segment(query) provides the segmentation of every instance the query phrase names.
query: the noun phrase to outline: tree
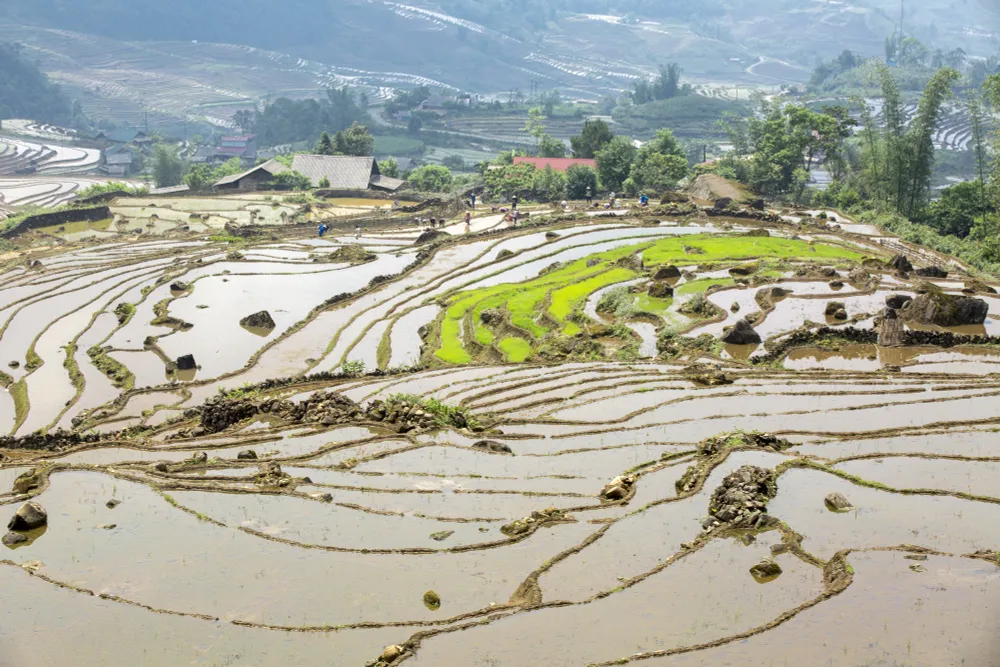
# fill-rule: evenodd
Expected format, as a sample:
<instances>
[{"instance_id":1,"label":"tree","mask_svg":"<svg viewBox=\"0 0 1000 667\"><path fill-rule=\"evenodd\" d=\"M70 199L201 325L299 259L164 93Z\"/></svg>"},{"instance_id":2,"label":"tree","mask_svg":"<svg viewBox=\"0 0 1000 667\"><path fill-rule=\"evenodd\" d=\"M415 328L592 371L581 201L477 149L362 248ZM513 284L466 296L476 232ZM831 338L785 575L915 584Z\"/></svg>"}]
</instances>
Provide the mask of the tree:
<instances>
[{"instance_id":1,"label":"tree","mask_svg":"<svg viewBox=\"0 0 1000 667\"><path fill-rule=\"evenodd\" d=\"M331 188L331 182L327 176L323 176L318 183L318 188Z\"/></svg>"},{"instance_id":2,"label":"tree","mask_svg":"<svg viewBox=\"0 0 1000 667\"><path fill-rule=\"evenodd\" d=\"M982 190L980 181L972 181L957 184L943 190L939 199L929 205L925 218L928 225L936 229L941 233L965 238L969 235L978 218L987 212L980 195Z\"/></svg>"},{"instance_id":3,"label":"tree","mask_svg":"<svg viewBox=\"0 0 1000 667\"><path fill-rule=\"evenodd\" d=\"M312 183L308 176L296 171L290 170L286 170L273 175L270 182L275 189L308 190L312 188Z\"/></svg>"},{"instance_id":4,"label":"tree","mask_svg":"<svg viewBox=\"0 0 1000 667\"><path fill-rule=\"evenodd\" d=\"M618 190L629 176L637 151L631 140L625 137L614 137L607 145L596 154L600 179L604 187L613 190Z\"/></svg>"},{"instance_id":5,"label":"tree","mask_svg":"<svg viewBox=\"0 0 1000 667\"><path fill-rule=\"evenodd\" d=\"M157 187L171 187L181 184L184 173L184 165L179 156L177 147L164 144L159 144L154 147L153 154L153 177Z\"/></svg>"},{"instance_id":6,"label":"tree","mask_svg":"<svg viewBox=\"0 0 1000 667\"><path fill-rule=\"evenodd\" d=\"M598 188L598 176L596 171L592 168L585 165L577 164L570 167L566 173L566 183L568 198L576 200L583 199L586 195L589 187L591 195L596 195Z\"/></svg>"},{"instance_id":7,"label":"tree","mask_svg":"<svg viewBox=\"0 0 1000 667\"><path fill-rule=\"evenodd\" d=\"M952 87L962 76L952 68L943 68L934 74L928 84L919 102L916 116L907 135L909 162L909 174L907 186L909 193L908 201L898 210L911 219L929 202L934 160L934 148L933 139L937 124L940 110L945 101L952 96Z\"/></svg>"},{"instance_id":8,"label":"tree","mask_svg":"<svg viewBox=\"0 0 1000 667\"><path fill-rule=\"evenodd\" d=\"M615 137L608 124L602 120L594 119L585 121L581 134L570 139L572 151L575 158L592 159Z\"/></svg>"},{"instance_id":9,"label":"tree","mask_svg":"<svg viewBox=\"0 0 1000 667\"><path fill-rule=\"evenodd\" d=\"M400 174L398 163L392 156L383 160L378 163L380 173L385 176L395 178L399 178Z\"/></svg>"},{"instance_id":10,"label":"tree","mask_svg":"<svg viewBox=\"0 0 1000 667\"><path fill-rule=\"evenodd\" d=\"M256 123L257 119L254 110L238 110L234 115L232 119L237 128L246 134L250 134L254 132L256 128Z\"/></svg>"},{"instance_id":11,"label":"tree","mask_svg":"<svg viewBox=\"0 0 1000 667\"><path fill-rule=\"evenodd\" d=\"M538 156L549 158L561 158L565 157L566 149L564 142L544 133L538 145Z\"/></svg>"},{"instance_id":12,"label":"tree","mask_svg":"<svg viewBox=\"0 0 1000 667\"><path fill-rule=\"evenodd\" d=\"M334 144L328 132L323 130L320 139L315 149L316 153L320 155L335 155L335 149Z\"/></svg>"},{"instance_id":13,"label":"tree","mask_svg":"<svg viewBox=\"0 0 1000 667\"><path fill-rule=\"evenodd\" d=\"M567 177L562 173L554 170L548 165L545 169L539 170L536 168L532 185L532 190L535 198L539 201L558 201L564 198L566 194Z\"/></svg>"},{"instance_id":14,"label":"tree","mask_svg":"<svg viewBox=\"0 0 1000 667\"><path fill-rule=\"evenodd\" d=\"M416 115L411 115L408 124L408 133L412 135L418 134L422 130L423 123L420 117Z\"/></svg>"},{"instance_id":15,"label":"tree","mask_svg":"<svg viewBox=\"0 0 1000 667\"><path fill-rule=\"evenodd\" d=\"M515 195L523 198L533 194L535 185L535 177L538 170L531 164L520 164L516 165L510 164L497 169L488 170L483 176L486 187L491 197L509 199Z\"/></svg>"},{"instance_id":16,"label":"tree","mask_svg":"<svg viewBox=\"0 0 1000 667\"><path fill-rule=\"evenodd\" d=\"M336 134L334 142L336 152L343 155L364 157L371 156L374 152L374 139L366 126L362 126L355 122L347 129Z\"/></svg>"},{"instance_id":17,"label":"tree","mask_svg":"<svg viewBox=\"0 0 1000 667\"><path fill-rule=\"evenodd\" d=\"M636 193L642 190L661 191L673 189L687 173L688 162L684 149L676 139L670 130L660 130L654 139L646 144L639 150L630 172L629 187Z\"/></svg>"},{"instance_id":18,"label":"tree","mask_svg":"<svg viewBox=\"0 0 1000 667\"><path fill-rule=\"evenodd\" d=\"M436 165L426 165L413 170L409 175L408 180L411 186L418 191L431 192L444 192L448 191L453 181L453 177L451 172L447 167Z\"/></svg>"},{"instance_id":19,"label":"tree","mask_svg":"<svg viewBox=\"0 0 1000 667\"><path fill-rule=\"evenodd\" d=\"M545 127L544 122L546 118L541 107L531 107L528 112L528 117L522 130L526 132L535 139L536 148L541 138L545 135Z\"/></svg>"},{"instance_id":20,"label":"tree","mask_svg":"<svg viewBox=\"0 0 1000 667\"><path fill-rule=\"evenodd\" d=\"M239 157L234 157L220 165L214 170L212 176L215 180L219 180L225 177L242 173L245 170Z\"/></svg>"},{"instance_id":21,"label":"tree","mask_svg":"<svg viewBox=\"0 0 1000 667\"><path fill-rule=\"evenodd\" d=\"M193 191L203 191L208 189L218 180L214 176L212 169L208 166L204 164L193 165L184 177L183 182Z\"/></svg>"}]
</instances>

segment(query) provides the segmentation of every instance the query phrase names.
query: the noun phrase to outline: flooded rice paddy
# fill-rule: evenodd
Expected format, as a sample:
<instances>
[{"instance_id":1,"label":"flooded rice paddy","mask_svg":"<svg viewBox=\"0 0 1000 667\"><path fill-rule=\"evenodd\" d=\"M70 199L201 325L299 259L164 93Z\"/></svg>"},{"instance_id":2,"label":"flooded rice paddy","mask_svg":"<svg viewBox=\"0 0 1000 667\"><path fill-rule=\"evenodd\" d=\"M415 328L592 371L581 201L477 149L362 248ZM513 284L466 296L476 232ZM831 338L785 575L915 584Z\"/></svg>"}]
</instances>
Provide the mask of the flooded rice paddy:
<instances>
[{"instance_id":1,"label":"flooded rice paddy","mask_svg":"<svg viewBox=\"0 0 1000 667\"><path fill-rule=\"evenodd\" d=\"M883 347L868 339L891 294L915 295L927 286L877 270L865 284L833 287L818 264L846 273L879 250L862 239L847 244L727 235L720 226L563 223L552 234L532 228L458 238L431 250L413 245L412 230L354 240L296 235L241 245L209 236L75 245L30 255L0 274L0 432L16 437L0 441L0 507L11 515L29 499L47 511L47 524L0 548L0 585L15 602L0 622L0 665L452 665L507 667L558 665L973 666L1000 665L1000 400L992 313L972 344ZM721 345L726 329L758 309L759 345ZM273 202L212 198L191 205L220 218ZM670 298L646 298L651 273L668 264L679 267ZM819 338L775 354L790 335L819 327L857 337ZM770 476L759 497L731 487L756 468ZM288 405L329 407L328 390L343 396L344 413L295 413ZM830 300L843 302L849 321L825 318ZM130 220L164 207L133 199ZM510 363L508 339L519 339L525 363ZM725 519L719 504L736 499L739 519ZM692 314L681 307L701 295L709 308ZM237 416L213 427L214 404ZM848 506L831 510L831 494L843 496ZM941 289L956 295L964 284L942 282ZM602 297L621 287L612 309ZM788 294L760 297L779 284Z\"/></svg>"}]
</instances>

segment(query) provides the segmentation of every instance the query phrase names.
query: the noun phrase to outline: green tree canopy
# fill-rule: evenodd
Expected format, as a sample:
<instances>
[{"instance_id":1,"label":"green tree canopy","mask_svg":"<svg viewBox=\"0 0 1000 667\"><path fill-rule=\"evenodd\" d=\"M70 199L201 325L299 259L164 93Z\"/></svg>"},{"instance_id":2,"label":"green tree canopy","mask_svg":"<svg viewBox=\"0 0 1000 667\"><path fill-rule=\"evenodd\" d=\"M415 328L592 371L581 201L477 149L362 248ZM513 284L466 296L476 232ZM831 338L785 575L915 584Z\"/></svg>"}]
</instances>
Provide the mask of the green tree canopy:
<instances>
[{"instance_id":1,"label":"green tree canopy","mask_svg":"<svg viewBox=\"0 0 1000 667\"><path fill-rule=\"evenodd\" d=\"M347 129L337 133L334 140L334 144L336 153L344 155L361 157L370 156L374 153L374 138L371 134L366 126L362 126L355 122Z\"/></svg>"},{"instance_id":2,"label":"green tree canopy","mask_svg":"<svg viewBox=\"0 0 1000 667\"><path fill-rule=\"evenodd\" d=\"M566 172L567 186L567 193L569 198L577 200L582 199L587 195L588 187L592 196L596 195L598 188L598 176L596 171L592 168L585 165L577 164L570 167Z\"/></svg>"},{"instance_id":3,"label":"green tree canopy","mask_svg":"<svg viewBox=\"0 0 1000 667\"><path fill-rule=\"evenodd\" d=\"M541 138L538 145L538 156L549 158L563 158L566 154L566 148L563 141L555 138L545 133Z\"/></svg>"},{"instance_id":4,"label":"green tree canopy","mask_svg":"<svg viewBox=\"0 0 1000 667\"><path fill-rule=\"evenodd\" d=\"M598 119L586 120L580 135L570 138L572 153L576 158L591 159L613 139L614 135L606 122Z\"/></svg>"},{"instance_id":5,"label":"green tree canopy","mask_svg":"<svg viewBox=\"0 0 1000 667\"><path fill-rule=\"evenodd\" d=\"M184 164L179 156L177 147L165 144L159 144L154 147L153 154L153 173L154 181L157 187L171 187L181 184L184 173Z\"/></svg>"},{"instance_id":6,"label":"green tree canopy","mask_svg":"<svg viewBox=\"0 0 1000 667\"><path fill-rule=\"evenodd\" d=\"M453 181L453 177L451 172L448 168L438 165L425 165L417 168L410 172L408 179L409 184L415 189L419 191L430 192L448 192Z\"/></svg>"},{"instance_id":7,"label":"green tree canopy","mask_svg":"<svg viewBox=\"0 0 1000 667\"><path fill-rule=\"evenodd\" d=\"M398 164L395 158L390 157L378 162L380 173L385 176L395 178L399 178L400 172Z\"/></svg>"},{"instance_id":8,"label":"green tree canopy","mask_svg":"<svg viewBox=\"0 0 1000 667\"><path fill-rule=\"evenodd\" d=\"M637 151L631 140L625 137L614 137L604 148L597 152L596 157L601 182L604 188L614 190L620 190L623 184L629 177Z\"/></svg>"}]
</instances>

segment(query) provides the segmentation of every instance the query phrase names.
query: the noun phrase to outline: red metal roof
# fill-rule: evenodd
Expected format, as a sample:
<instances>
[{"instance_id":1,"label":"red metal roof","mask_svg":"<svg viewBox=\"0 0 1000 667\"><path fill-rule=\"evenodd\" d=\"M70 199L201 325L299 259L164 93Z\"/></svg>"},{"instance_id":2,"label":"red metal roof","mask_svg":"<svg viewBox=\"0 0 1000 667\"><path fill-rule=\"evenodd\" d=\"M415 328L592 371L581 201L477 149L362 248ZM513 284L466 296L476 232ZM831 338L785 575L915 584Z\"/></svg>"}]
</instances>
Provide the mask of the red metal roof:
<instances>
[{"instance_id":1,"label":"red metal roof","mask_svg":"<svg viewBox=\"0 0 1000 667\"><path fill-rule=\"evenodd\" d=\"M531 164L540 169L544 169L550 165L554 171L565 172L572 166L577 165L587 166L596 169L597 165L596 160L592 159L564 158L514 157L514 164Z\"/></svg>"}]
</instances>

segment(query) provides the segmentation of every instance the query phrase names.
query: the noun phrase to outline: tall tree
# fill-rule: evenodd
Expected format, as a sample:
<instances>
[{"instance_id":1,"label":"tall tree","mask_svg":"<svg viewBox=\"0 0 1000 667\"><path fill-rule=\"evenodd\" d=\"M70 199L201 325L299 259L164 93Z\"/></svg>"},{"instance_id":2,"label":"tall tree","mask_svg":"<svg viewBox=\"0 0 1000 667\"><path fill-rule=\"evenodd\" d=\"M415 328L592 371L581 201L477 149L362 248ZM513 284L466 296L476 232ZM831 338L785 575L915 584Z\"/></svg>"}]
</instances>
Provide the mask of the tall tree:
<instances>
[{"instance_id":1,"label":"tall tree","mask_svg":"<svg viewBox=\"0 0 1000 667\"><path fill-rule=\"evenodd\" d=\"M919 102L916 116L908 133L910 163L908 184L909 198L900 212L912 219L929 201L934 162L934 147L933 140L941 107L946 100L953 95L952 86L962 77L956 70L949 68L942 68L935 73L927 85Z\"/></svg>"},{"instance_id":2,"label":"tall tree","mask_svg":"<svg viewBox=\"0 0 1000 667\"><path fill-rule=\"evenodd\" d=\"M366 126L362 126L355 122L350 127L343 131L336 134L334 144L336 152L344 155L353 156L371 156L374 152L374 138L371 134Z\"/></svg>"},{"instance_id":3,"label":"tall tree","mask_svg":"<svg viewBox=\"0 0 1000 667\"><path fill-rule=\"evenodd\" d=\"M637 150L629 138L617 136L612 139L604 148L597 152L596 157L601 182L604 187L613 190L620 190L625 180L629 177L633 162L636 156Z\"/></svg>"},{"instance_id":4,"label":"tall tree","mask_svg":"<svg viewBox=\"0 0 1000 667\"><path fill-rule=\"evenodd\" d=\"M576 158L591 159L613 139L614 135L606 122L598 119L586 120L581 134L570 139L572 152Z\"/></svg>"},{"instance_id":5,"label":"tall tree","mask_svg":"<svg viewBox=\"0 0 1000 667\"><path fill-rule=\"evenodd\" d=\"M639 150L631 169L626 189L636 192L647 190L658 192L673 189L686 174L688 167L688 160L684 149L670 130L660 130L654 139L643 146Z\"/></svg>"},{"instance_id":6,"label":"tall tree","mask_svg":"<svg viewBox=\"0 0 1000 667\"><path fill-rule=\"evenodd\" d=\"M978 191L979 207L985 210L987 205L986 197L987 174L989 167L989 156L987 148L986 121L983 105L984 101L984 94L974 91L969 94L966 106L967 112L970 122L972 133L972 149L975 160L978 185Z\"/></svg>"},{"instance_id":7,"label":"tall tree","mask_svg":"<svg viewBox=\"0 0 1000 667\"><path fill-rule=\"evenodd\" d=\"M323 130L315 150L317 154L324 155L335 155L335 149L334 144L328 132Z\"/></svg>"},{"instance_id":8,"label":"tall tree","mask_svg":"<svg viewBox=\"0 0 1000 667\"><path fill-rule=\"evenodd\" d=\"M153 150L153 173L154 181L157 187L171 187L181 184L184 173L184 165L179 156L177 147L171 145L159 144Z\"/></svg>"},{"instance_id":9,"label":"tall tree","mask_svg":"<svg viewBox=\"0 0 1000 667\"><path fill-rule=\"evenodd\" d=\"M554 158L561 158L565 157L566 149L564 142L544 133L539 142L537 151L539 157Z\"/></svg>"}]
</instances>

